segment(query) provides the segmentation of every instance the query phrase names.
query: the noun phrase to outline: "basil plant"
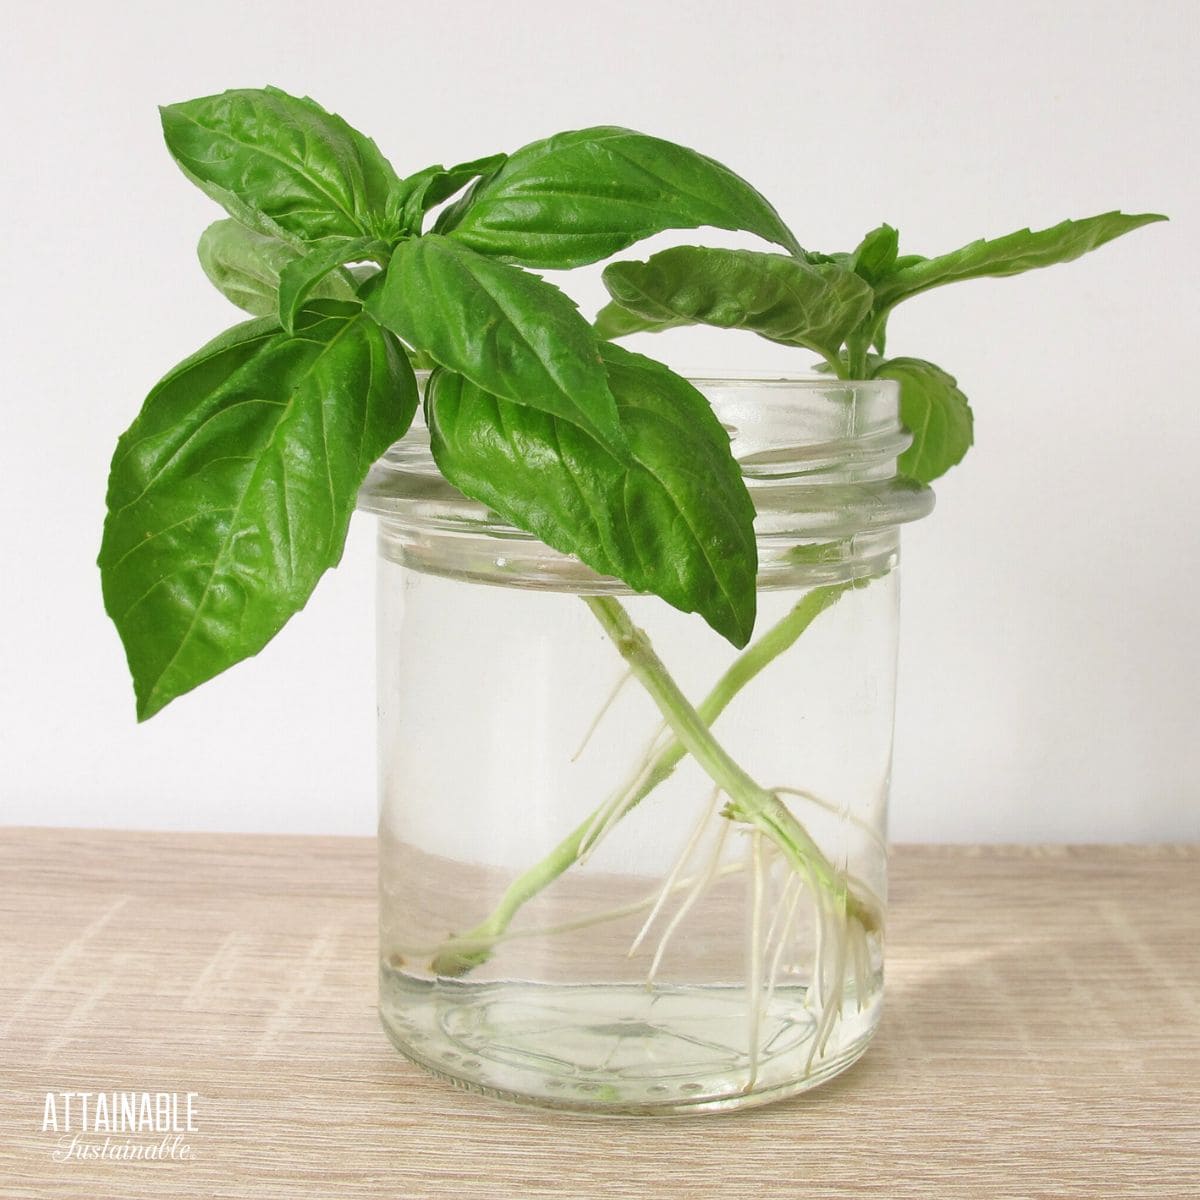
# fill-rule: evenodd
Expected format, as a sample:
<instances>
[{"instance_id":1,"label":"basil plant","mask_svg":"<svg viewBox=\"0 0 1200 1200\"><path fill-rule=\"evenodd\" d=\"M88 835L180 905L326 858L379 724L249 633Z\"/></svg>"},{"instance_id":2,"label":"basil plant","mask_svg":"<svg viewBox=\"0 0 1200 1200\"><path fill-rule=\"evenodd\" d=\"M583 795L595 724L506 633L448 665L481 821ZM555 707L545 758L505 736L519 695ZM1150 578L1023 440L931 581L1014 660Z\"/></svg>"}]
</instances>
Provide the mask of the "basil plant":
<instances>
[{"instance_id":1,"label":"basil plant","mask_svg":"<svg viewBox=\"0 0 1200 1200\"><path fill-rule=\"evenodd\" d=\"M750 329L776 342L812 350L839 377L899 380L903 418L915 436L898 467L925 483L961 459L973 437L970 408L951 375L921 358L884 358L887 317L898 303L933 287L974 277L1006 275L1071 259L1158 216L1113 213L973 244L936 258L899 254L896 230L883 224L847 254L806 252L768 201L738 174L698 152L628 129L608 125L567 132L452 167L432 165L402 177L372 140L312 100L269 88L231 91L162 108L164 140L183 172L228 213L199 238L199 260L212 283L252 317L226 330L163 376L118 444L111 466L100 564L105 605L124 642L141 719L264 646L305 603L323 573L339 561L359 487L372 463L408 429L420 400L414 367L432 367L423 400L436 464L451 484L549 545L705 621L737 647L747 644L756 621L754 512L724 431L699 391L665 366L612 341L628 333L695 323ZM591 325L568 296L536 272L598 263L661 231L702 226L751 232L776 249L751 251L682 246L604 270L612 301Z\"/></svg>"}]
</instances>

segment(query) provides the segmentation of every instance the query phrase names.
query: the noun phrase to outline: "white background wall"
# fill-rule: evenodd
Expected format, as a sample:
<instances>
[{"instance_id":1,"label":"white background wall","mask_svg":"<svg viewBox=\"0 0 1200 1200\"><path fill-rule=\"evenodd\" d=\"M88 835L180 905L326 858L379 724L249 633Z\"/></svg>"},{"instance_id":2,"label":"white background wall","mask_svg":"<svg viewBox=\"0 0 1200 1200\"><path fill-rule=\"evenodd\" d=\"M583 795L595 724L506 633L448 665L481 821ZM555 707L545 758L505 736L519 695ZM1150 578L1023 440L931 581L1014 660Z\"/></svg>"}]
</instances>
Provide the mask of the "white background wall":
<instances>
[{"instance_id":1,"label":"white background wall","mask_svg":"<svg viewBox=\"0 0 1200 1200\"><path fill-rule=\"evenodd\" d=\"M369 832L374 817L372 529L358 520L342 567L267 651L137 728L120 646L102 611L95 560L110 447L160 373L238 316L208 286L193 259L194 238L217 212L177 171L160 143L155 104L265 82L312 95L373 135L402 171L515 146L558 129L619 122L699 147L743 172L771 197L808 246L846 250L881 219L899 225L905 249L933 253L975 238L1115 208L1164 211L1174 217L1066 268L930 293L893 318L890 350L930 357L954 372L977 409L977 449L940 487L936 515L907 533L893 829L898 840L1144 840L1200 837L1197 465L1200 461L1197 358L1197 2L828 3L477 3L159 3L9 6L0 47L4 363L0 455L0 821L140 827ZM675 366L798 367L798 359L755 339L693 331L653 343ZM585 308L600 299L594 277L580 277Z\"/></svg>"}]
</instances>

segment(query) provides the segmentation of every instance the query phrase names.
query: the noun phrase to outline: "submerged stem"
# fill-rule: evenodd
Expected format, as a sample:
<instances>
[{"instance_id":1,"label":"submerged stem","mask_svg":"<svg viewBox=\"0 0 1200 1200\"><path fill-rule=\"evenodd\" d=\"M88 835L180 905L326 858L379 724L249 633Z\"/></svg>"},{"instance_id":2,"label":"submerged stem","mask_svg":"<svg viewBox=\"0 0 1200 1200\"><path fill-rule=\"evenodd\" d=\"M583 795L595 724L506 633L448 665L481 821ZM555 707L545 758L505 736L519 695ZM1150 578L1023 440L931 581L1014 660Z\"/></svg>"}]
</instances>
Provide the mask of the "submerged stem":
<instances>
[{"instance_id":1,"label":"submerged stem","mask_svg":"<svg viewBox=\"0 0 1200 1200\"><path fill-rule=\"evenodd\" d=\"M585 598L599 621L665 718L683 747L730 798L724 814L765 832L799 871L809 869L842 911L869 931L879 928L879 916L870 905L852 892L846 880L775 793L760 786L729 755L671 677L643 631L636 627L619 601L603 595Z\"/></svg>"},{"instance_id":2,"label":"submerged stem","mask_svg":"<svg viewBox=\"0 0 1200 1200\"><path fill-rule=\"evenodd\" d=\"M602 835L671 775L688 750L678 735L647 757L635 773L624 795L615 796L573 830L541 860L510 883L493 912L475 928L453 940L478 944L469 951L449 946L431 962L431 968L436 974L462 975L489 959L492 944L507 928L519 910L593 848ZM816 587L802 596L786 615L736 658L694 711L703 726L711 725L745 686L798 640L811 623L850 589L866 585L867 579ZM659 662L659 668L666 677L666 669Z\"/></svg>"}]
</instances>

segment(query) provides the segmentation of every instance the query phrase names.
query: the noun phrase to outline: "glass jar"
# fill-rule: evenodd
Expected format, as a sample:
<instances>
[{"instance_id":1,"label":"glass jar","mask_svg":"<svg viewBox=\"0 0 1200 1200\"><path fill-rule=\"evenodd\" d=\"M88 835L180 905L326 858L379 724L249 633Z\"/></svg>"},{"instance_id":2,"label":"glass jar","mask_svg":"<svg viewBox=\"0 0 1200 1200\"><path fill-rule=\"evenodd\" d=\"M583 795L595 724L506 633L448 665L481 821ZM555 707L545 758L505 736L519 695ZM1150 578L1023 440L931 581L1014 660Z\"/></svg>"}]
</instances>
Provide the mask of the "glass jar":
<instances>
[{"instance_id":1,"label":"glass jar","mask_svg":"<svg viewBox=\"0 0 1200 1200\"><path fill-rule=\"evenodd\" d=\"M436 471L420 421L371 471L360 504L380 517L378 582L381 966L380 1010L385 1029L401 1053L454 1084L504 1099L607 1114L682 1113L737 1108L793 1094L838 1074L863 1052L881 1015L886 879L885 821L892 738L896 649L898 526L931 510L932 493L896 477L896 457L911 441L899 422L896 383L695 378L726 428L757 509L759 616L751 644L739 653L704 624L552 550L455 490Z\"/></svg>"}]
</instances>

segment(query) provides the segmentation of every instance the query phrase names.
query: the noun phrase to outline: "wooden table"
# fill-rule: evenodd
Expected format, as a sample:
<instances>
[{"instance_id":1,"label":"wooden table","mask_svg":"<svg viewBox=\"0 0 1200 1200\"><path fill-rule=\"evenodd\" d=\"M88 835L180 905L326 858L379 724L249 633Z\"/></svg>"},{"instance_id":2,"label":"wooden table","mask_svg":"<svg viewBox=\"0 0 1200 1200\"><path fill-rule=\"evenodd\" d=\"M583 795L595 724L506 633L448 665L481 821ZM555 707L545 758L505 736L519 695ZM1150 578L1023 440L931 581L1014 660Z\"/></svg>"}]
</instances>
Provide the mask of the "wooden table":
<instances>
[{"instance_id":1,"label":"wooden table","mask_svg":"<svg viewBox=\"0 0 1200 1200\"><path fill-rule=\"evenodd\" d=\"M1200 848L897 848L895 855L887 1014L873 1049L847 1075L806 1097L728 1117L603 1121L507 1107L455 1091L405 1063L382 1037L375 1012L375 889L372 842L364 839L120 833L0 829L0 1196L100 1200L112 1197L438 1198L689 1197L1085 1198L1200 1197ZM54 1161L57 1135L41 1130L47 1091L196 1092L190 1159L162 1162Z\"/></svg>"}]
</instances>

